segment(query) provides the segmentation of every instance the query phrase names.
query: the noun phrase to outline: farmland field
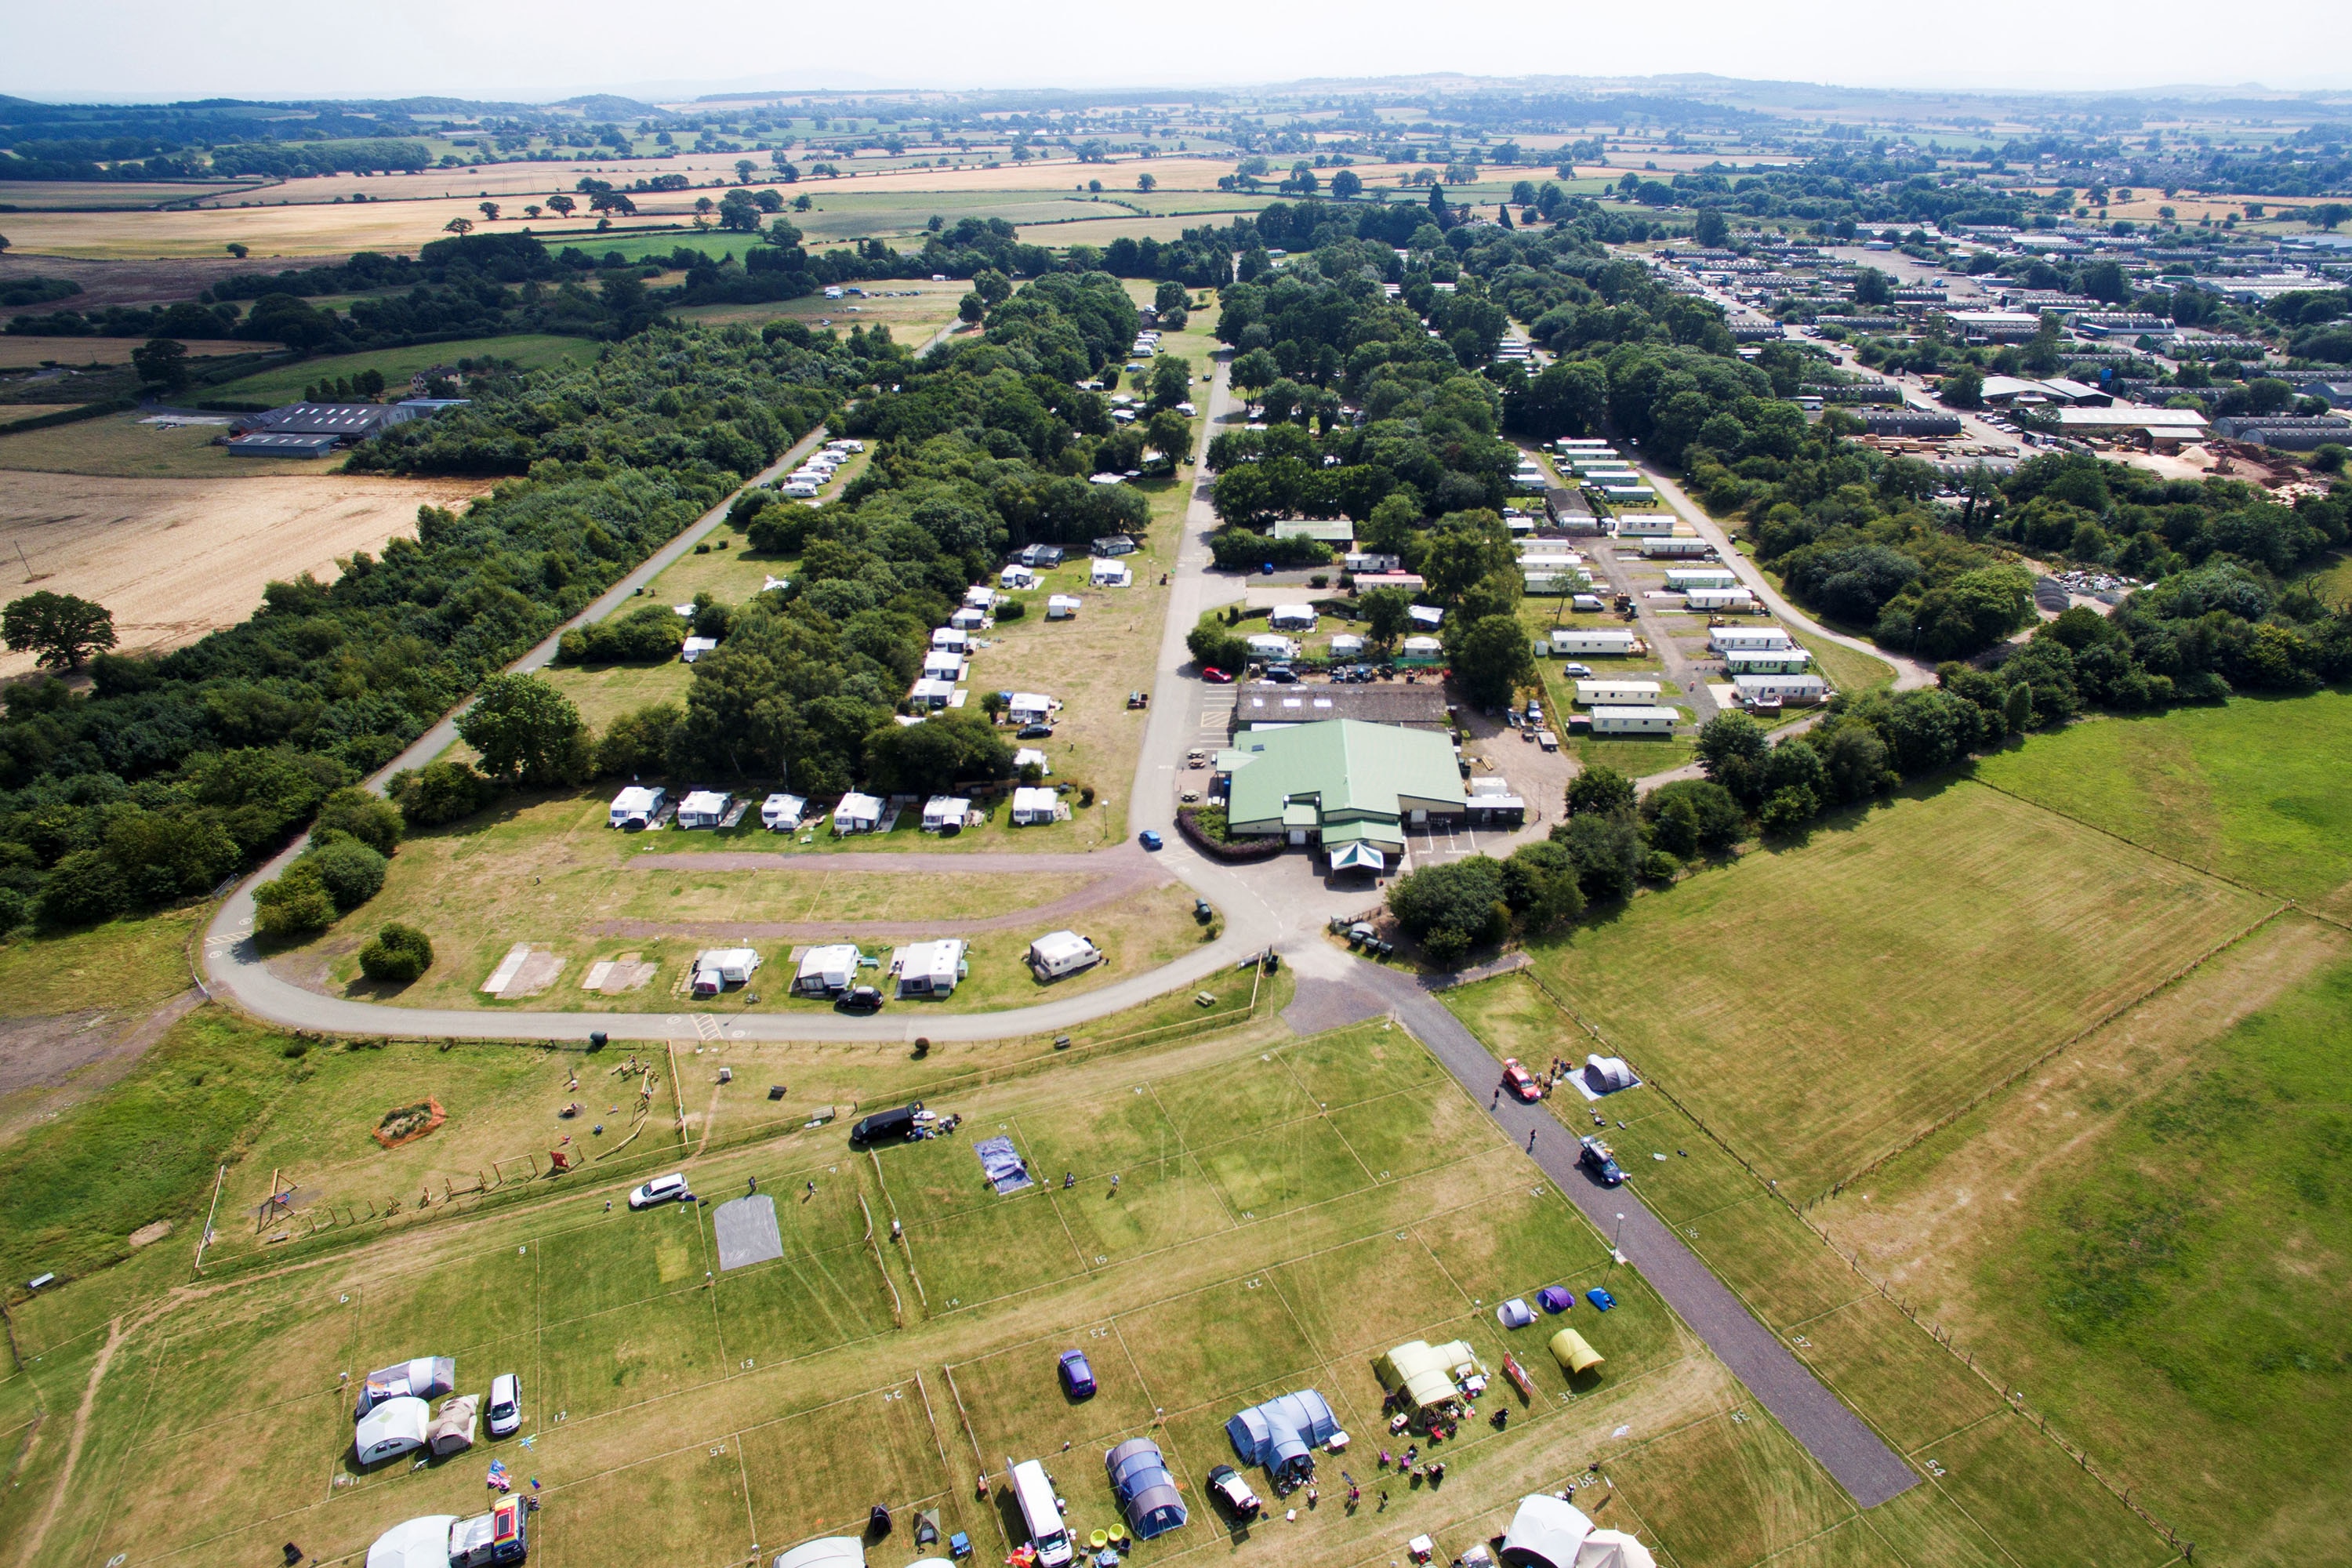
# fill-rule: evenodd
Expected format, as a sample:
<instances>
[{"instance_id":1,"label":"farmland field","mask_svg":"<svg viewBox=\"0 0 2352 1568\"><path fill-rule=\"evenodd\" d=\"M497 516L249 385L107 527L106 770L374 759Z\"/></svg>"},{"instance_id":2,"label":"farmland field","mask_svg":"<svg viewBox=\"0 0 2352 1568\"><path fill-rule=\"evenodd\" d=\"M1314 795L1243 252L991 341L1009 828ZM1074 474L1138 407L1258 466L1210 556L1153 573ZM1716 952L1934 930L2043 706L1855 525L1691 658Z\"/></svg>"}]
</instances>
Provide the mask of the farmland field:
<instances>
[{"instance_id":1,"label":"farmland field","mask_svg":"<svg viewBox=\"0 0 2352 1568\"><path fill-rule=\"evenodd\" d=\"M246 618L258 606L265 584L308 573L331 581L354 550L377 551L393 535L414 535L418 506L455 504L479 491L477 482L461 479L412 480L338 475L309 463L300 476L268 472L279 465L255 462L260 471L211 479L71 477L44 472L14 472L0 491L0 529L24 552L41 587L91 598L111 610L123 650L172 647ZM0 464L7 463L16 443L65 437L114 422L100 421L0 440ZM0 655L0 673L17 674L33 668L31 653ZM132 426L139 437L161 439L154 431ZM223 466L252 460L217 457Z\"/></svg>"},{"instance_id":2,"label":"farmland field","mask_svg":"<svg viewBox=\"0 0 2352 1568\"><path fill-rule=\"evenodd\" d=\"M1536 953L1543 976L1638 1065L1666 1076L1697 1113L1755 1141L1753 1155L1793 1195L1818 1193L2116 1005L2125 1004L2262 917L2275 902L2120 845L2108 837L1992 791L1961 784L1823 826L1804 847L1751 854L1733 868L1704 874ZM1670 996L1660 994L1660 974L1675 975Z\"/></svg>"},{"instance_id":3,"label":"farmland field","mask_svg":"<svg viewBox=\"0 0 2352 1568\"><path fill-rule=\"evenodd\" d=\"M0 471L143 479L235 479L259 476L328 475L339 465L337 458L299 459L231 456L213 442L226 433L224 425L167 426L145 424L140 414L125 412L58 426L0 437Z\"/></svg>"},{"instance_id":4,"label":"farmland field","mask_svg":"<svg viewBox=\"0 0 2352 1568\"><path fill-rule=\"evenodd\" d=\"M21 334L0 335L0 370L29 369L53 362L65 365L128 364L131 353L144 341L133 338L53 337ZM184 345L189 351L192 371L202 372L204 360L246 354L273 346L231 340L188 340Z\"/></svg>"},{"instance_id":5,"label":"farmland field","mask_svg":"<svg viewBox=\"0 0 2352 1568\"><path fill-rule=\"evenodd\" d=\"M2352 754L2352 691L2337 689L2289 699L2234 698L2224 705L2184 708L2142 718L2108 717L2074 726L1979 762L1976 775L1988 783L2160 852L2342 918L2352 914L2352 790L2346 787L2344 760Z\"/></svg>"},{"instance_id":6,"label":"farmland field","mask_svg":"<svg viewBox=\"0 0 2352 1568\"><path fill-rule=\"evenodd\" d=\"M1409 1037L1379 1025L1302 1040L1259 1026L1140 1055L1058 1063L1053 1075L927 1097L966 1120L954 1136L864 1156L845 1149L840 1126L768 1133L686 1163L707 1202L635 1214L607 1202L653 1164L567 1188L528 1183L388 1226L304 1184L347 1192L368 1168L392 1191L487 1101L554 1098L568 1061L587 1078L600 1059L522 1048L460 1052L478 1065L456 1075L428 1046L335 1054L280 1092L271 1134L256 1152L297 1184L290 1218L225 1211L212 1279L106 1332L69 1287L18 1312L29 1371L0 1384L0 1426L89 1402L71 1473L58 1441L41 1446L0 1503L0 1530L57 1561L236 1564L289 1538L323 1561L355 1554L400 1519L479 1507L479 1466L492 1454L533 1485L532 1556L554 1568L616 1562L709 1565L862 1527L868 1507L931 1508L988 1555L1006 1550L1005 1457L1045 1458L1080 1532L1118 1524L1097 1456L1120 1436L1153 1436L1182 1482L1192 1522L1133 1552L1145 1564L1238 1551L1279 1565L1360 1559L1423 1531L1449 1555L1497 1529L1518 1495L1601 1465L1612 1489L1580 1501L1678 1563L1743 1563L1853 1521L1851 1507L1520 1155L1494 1132ZM453 1354L465 1389L505 1370L521 1374L526 1432L451 1462L352 1467L347 1373L417 1353ZM1408 1484L1376 1466L1381 1397L1370 1359L1404 1338L1462 1337L1491 1365L1514 1350L1536 1382L1532 1403L1496 1382L1508 1428L1473 1421L1446 1447L1444 1485ZM1241 1404L1301 1385L1321 1389L1358 1441L1345 1461L1326 1459L1320 1504L1251 1530L1227 1528L1199 1483L1227 1450L1220 1425ZM1578 1327L1610 1360L1570 1388L1541 1353L1540 1328L1506 1334L1488 1310L1500 1295L1608 1281L1620 1304L1603 1320L1579 1304ZM776 1205L781 1258L720 1271L708 1204L756 1184ZM370 1098L415 1091L411 1051L452 1117L425 1142L385 1152L364 1137ZM1000 1197L983 1183L970 1142L1001 1134L1029 1158L1039 1184ZM1053 1384L1053 1355L1073 1346L1088 1352L1101 1392L1072 1404ZM1721 1478L1712 1510L1690 1507L1692 1476ZM1255 1109L1243 1125L1217 1111L1239 1085ZM1342 1462L1366 1487L1360 1509L1341 1500ZM269 1232L322 1231L272 1250Z\"/></svg>"},{"instance_id":7,"label":"farmland field","mask_svg":"<svg viewBox=\"0 0 2352 1568\"><path fill-rule=\"evenodd\" d=\"M603 346L591 339L534 334L516 335L436 342L352 354L308 359L202 390L204 398L276 405L299 400L306 385L375 369L389 382L386 399L405 395L409 376L436 365L455 365L459 359L486 355L514 362L527 371L562 363L576 364L592 361Z\"/></svg>"}]
</instances>

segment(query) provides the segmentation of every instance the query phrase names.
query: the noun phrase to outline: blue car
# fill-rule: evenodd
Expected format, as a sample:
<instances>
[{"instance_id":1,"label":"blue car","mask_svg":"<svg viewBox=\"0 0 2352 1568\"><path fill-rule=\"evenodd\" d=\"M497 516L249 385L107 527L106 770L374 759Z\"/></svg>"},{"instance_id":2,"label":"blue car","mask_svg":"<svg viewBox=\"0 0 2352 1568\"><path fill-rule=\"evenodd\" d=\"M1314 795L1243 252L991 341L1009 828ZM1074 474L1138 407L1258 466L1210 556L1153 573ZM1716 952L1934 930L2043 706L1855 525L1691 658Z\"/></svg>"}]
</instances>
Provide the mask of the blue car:
<instances>
[{"instance_id":1,"label":"blue car","mask_svg":"<svg viewBox=\"0 0 2352 1568\"><path fill-rule=\"evenodd\" d=\"M1163 838L1156 830L1144 830L1139 834L1139 842L1149 851L1158 851L1163 847Z\"/></svg>"},{"instance_id":2,"label":"blue car","mask_svg":"<svg viewBox=\"0 0 2352 1568\"><path fill-rule=\"evenodd\" d=\"M1061 1353L1056 1364L1057 1375L1066 1394L1072 1399L1090 1398L1097 1391L1097 1385L1088 1363L1083 1352L1071 1350Z\"/></svg>"}]
</instances>

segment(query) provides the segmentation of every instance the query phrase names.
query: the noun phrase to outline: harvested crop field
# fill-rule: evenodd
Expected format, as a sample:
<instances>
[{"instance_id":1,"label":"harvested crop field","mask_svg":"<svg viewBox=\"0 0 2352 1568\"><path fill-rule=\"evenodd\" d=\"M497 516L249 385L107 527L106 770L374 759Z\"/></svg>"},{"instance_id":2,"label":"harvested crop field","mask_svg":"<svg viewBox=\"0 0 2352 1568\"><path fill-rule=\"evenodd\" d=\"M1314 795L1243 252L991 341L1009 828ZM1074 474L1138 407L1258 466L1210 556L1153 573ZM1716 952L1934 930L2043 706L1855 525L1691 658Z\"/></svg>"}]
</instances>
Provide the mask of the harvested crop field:
<instances>
[{"instance_id":1,"label":"harvested crop field","mask_svg":"<svg viewBox=\"0 0 2352 1568\"><path fill-rule=\"evenodd\" d=\"M1751 855L1728 870L1701 875L1537 956L1541 977L1645 1071L1654 1073L1702 1118L1735 1133L1748 1157L1793 1195L1821 1192L2253 924L2277 902L2133 848L2084 826L1982 787L1958 784L1817 831L1806 847Z\"/></svg>"},{"instance_id":2,"label":"harvested crop field","mask_svg":"<svg viewBox=\"0 0 2352 1568\"><path fill-rule=\"evenodd\" d=\"M449 505L479 491L469 480L409 481L325 474L209 480L111 479L17 472L0 489L0 532L12 563L20 545L40 588L91 598L112 611L123 651L175 647L251 615L267 583L310 572L326 581L338 574L337 560L361 550L376 551L393 535L414 535L415 512L422 504ZM0 674L20 674L34 668L30 653L0 656Z\"/></svg>"},{"instance_id":3,"label":"harvested crop field","mask_svg":"<svg viewBox=\"0 0 2352 1568\"><path fill-rule=\"evenodd\" d=\"M0 337L0 370L26 370L51 363L72 366L129 363L131 355L145 340L132 338L59 337L12 334ZM275 345L225 340L185 340L191 361L248 354L259 349L275 349ZM89 308L90 300L78 297L59 303L61 308Z\"/></svg>"}]
</instances>

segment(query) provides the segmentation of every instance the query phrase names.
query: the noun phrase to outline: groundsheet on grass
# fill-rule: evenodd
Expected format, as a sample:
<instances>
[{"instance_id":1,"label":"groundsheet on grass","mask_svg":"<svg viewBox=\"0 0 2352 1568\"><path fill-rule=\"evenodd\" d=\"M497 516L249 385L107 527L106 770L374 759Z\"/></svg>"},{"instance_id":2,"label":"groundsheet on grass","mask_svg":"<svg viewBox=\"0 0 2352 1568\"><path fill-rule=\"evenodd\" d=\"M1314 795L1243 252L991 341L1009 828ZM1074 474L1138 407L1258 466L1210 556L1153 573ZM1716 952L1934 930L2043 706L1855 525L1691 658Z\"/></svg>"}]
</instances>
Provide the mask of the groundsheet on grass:
<instances>
[{"instance_id":1,"label":"groundsheet on grass","mask_svg":"<svg viewBox=\"0 0 2352 1568\"><path fill-rule=\"evenodd\" d=\"M719 1205L713 1214L714 1231L719 1254L719 1268L723 1271L782 1258L783 1252L773 1199L764 1194L751 1194Z\"/></svg>"},{"instance_id":2,"label":"groundsheet on grass","mask_svg":"<svg viewBox=\"0 0 2352 1568\"><path fill-rule=\"evenodd\" d=\"M1568 1073L1564 1080L1573 1086L1588 1103L1597 1102L1609 1094L1622 1092L1628 1089L1640 1087L1642 1080L1636 1079L1618 1089L1610 1089L1598 1087L1590 1079L1596 1076L1589 1067L1579 1067Z\"/></svg>"},{"instance_id":3,"label":"groundsheet on grass","mask_svg":"<svg viewBox=\"0 0 2352 1568\"><path fill-rule=\"evenodd\" d=\"M1000 1136L973 1144L974 1151L993 1190L1002 1196L1031 1186L1032 1179L1026 1166L1009 1136Z\"/></svg>"}]
</instances>

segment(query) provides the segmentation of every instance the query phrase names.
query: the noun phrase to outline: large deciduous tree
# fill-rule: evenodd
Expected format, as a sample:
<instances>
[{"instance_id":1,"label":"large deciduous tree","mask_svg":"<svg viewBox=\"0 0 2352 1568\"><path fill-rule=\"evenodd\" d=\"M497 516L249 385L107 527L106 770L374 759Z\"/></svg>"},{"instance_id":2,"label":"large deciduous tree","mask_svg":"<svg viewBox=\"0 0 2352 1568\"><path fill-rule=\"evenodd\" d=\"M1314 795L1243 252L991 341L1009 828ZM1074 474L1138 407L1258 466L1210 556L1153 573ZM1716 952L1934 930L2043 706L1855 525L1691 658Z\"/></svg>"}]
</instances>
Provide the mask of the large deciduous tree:
<instances>
[{"instance_id":1,"label":"large deciduous tree","mask_svg":"<svg viewBox=\"0 0 2352 1568\"><path fill-rule=\"evenodd\" d=\"M116 647L117 639L110 612L92 601L43 590L15 600L0 612L0 633L10 651L37 653L37 664L43 668L76 668L91 654Z\"/></svg>"},{"instance_id":2,"label":"large deciduous tree","mask_svg":"<svg viewBox=\"0 0 2352 1568\"><path fill-rule=\"evenodd\" d=\"M457 732L480 755L483 772L494 779L546 788L584 777L588 768L587 728L572 701L548 682L531 676L501 674L485 683L478 701L456 721Z\"/></svg>"}]
</instances>

